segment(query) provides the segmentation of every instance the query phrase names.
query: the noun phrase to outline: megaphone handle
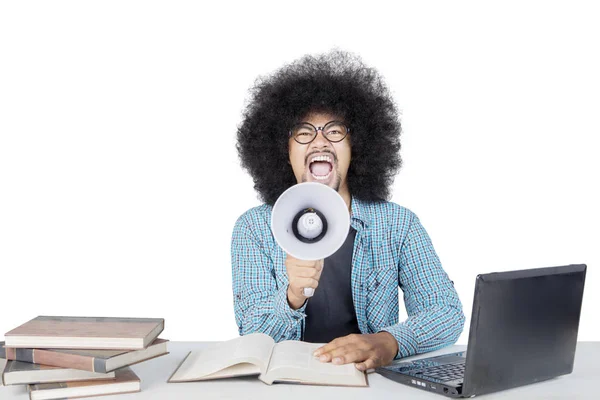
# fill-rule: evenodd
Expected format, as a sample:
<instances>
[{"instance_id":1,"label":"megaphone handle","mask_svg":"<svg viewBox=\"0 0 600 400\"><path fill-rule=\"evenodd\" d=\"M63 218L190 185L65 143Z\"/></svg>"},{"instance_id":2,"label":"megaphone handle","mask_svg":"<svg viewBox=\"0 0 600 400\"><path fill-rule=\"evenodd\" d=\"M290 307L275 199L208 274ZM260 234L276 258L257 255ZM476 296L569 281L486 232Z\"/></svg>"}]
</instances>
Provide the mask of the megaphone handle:
<instances>
[{"instance_id":1,"label":"megaphone handle","mask_svg":"<svg viewBox=\"0 0 600 400\"><path fill-rule=\"evenodd\" d=\"M306 297L312 297L314 294L314 288L303 288L303 295Z\"/></svg>"}]
</instances>

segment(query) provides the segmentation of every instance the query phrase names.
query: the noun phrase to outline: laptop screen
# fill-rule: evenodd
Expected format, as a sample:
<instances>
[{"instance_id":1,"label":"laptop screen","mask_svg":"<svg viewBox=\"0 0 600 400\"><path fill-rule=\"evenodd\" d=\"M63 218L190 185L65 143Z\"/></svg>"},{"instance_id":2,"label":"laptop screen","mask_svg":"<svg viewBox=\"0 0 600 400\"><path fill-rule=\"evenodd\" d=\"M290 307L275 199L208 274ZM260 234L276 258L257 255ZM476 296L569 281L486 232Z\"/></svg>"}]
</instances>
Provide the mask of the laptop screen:
<instances>
[{"instance_id":1,"label":"laptop screen","mask_svg":"<svg viewBox=\"0 0 600 400\"><path fill-rule=\"evenodd\" d=\"M492 392L543 380L572 372L575 352L586 271L586 265L570 265L566 266L486 274L477 276L470 330L463 390L464 397Z\"/></svg>"}]
</instances>

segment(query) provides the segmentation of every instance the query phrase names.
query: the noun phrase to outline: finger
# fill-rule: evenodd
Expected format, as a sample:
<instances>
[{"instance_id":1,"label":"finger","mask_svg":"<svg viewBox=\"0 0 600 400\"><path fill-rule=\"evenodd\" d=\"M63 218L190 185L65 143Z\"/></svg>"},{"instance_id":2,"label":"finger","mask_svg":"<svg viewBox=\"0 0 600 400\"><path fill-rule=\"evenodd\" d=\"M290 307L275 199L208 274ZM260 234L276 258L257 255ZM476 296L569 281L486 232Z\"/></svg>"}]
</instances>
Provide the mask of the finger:
<instances>
[{"instance_id":1,"label":"finger","mask_svg":"<svg viewBox=\"0 0 600 400\"><path fill-rule=\"evenodd\" d=\"M326 362L332 362L336 364L341 364L345 363L345 356L350 353L359 350L355 344L350 344L346 345L342 345L328 352L324 353L319 356L319 361Z\"/></svg>"},{"instance_id":2,"label":"finger","mask_svg":"<svg viewBox=\"0 0 600 400\"><path fill-rule=\"evenodd\" d=\"M356 368L361 371L367 371L368 369L372 369L376 368L381 365L373 358L368 358L368 359L363 362L362 362L355 364Z\"/></svg>"},{"instance_id":3,"label":"finger","mask_svg":"<svg viewBox=\"0 0 600 400\"><path fill-rule=\"evenodd\" d=\"M319 260L315 261L312 261L312 264L308 265L308 266L313 268L320 272L322 271L324 264L324 260ZM305 266L305 264L302 264L302 266Z\"/></svg>"},{"instance_id":4,"label":"finger","mask_svg":"<svg viewBox=\"0 0 600 400\"><path fill-rule=\"evenodd\" d=\"M320 356L319 360L324 357L327 357L329 362L330 361L336 364L345 364L345 360L347 355L362 350L354 343L351 343L338 347ZM363 358L366 359L367 357Z\"/></svg>"},{"instance_id":5,"label":"finger","mask_svg":"<svg viewBox=\"0 0 600 400\"><path fill-rule=\"evenodd\" d=\"M324 259L317 261L317 265L316 263L315 267L319 273L319 277L320 276L323 270L324 264Z\"/></svg>"},{"instance_id":6,"label":"finger","mask_svg":"<svg viewBox=\"0 0 600 400\"><path fill-rule=\"evenodd\" d=\"M313 267L300 267L295 269L292 273L293 276L308 278L312 278L318 280L320 277L321 273L322 272Z\"/></svg>"},{"instance_id":7,"label":"finger","mask_svg":"<svg viewBox=\"0 0 600 400\"><path fill-rule=\"evenodd\" d=\"M300 289L307 288L311 288L315 289L317 288L319 283L316 279L312 278L308 278L298 277L293 279L292 286Z\"/></svg>"},{"instance_id":8,"label":"finger","mask_svg":"<svg viewBox=\"0 0 600 400\"><path fill-rule=\"evenodd\" d=\"M316 264L308 265L302 264L288 263L290 264L286 264L286 270L288 271L288 275L291 271L292 273L294 272L302 270L309 270L318 272L319 274L323 271L321 270L323 269L321 265L314 265Z\"/></svg>"},{"instance_id":9,"label":"finger","mask_svg":"<svg viewBox=\"0 0 600 400\"><path fill-rule=\"evenodd\" d=\"M327 353L338 347L346 345L353 342L357 341L361 335L355 334L351 334L346 336L335 339L329 343L319 348L313 352L314 356L318 357L323 354Z\"/></svg>"},{"instance_id":10,"label":"finger","mask_svg":"<svg viewBox=\"0 0 600 400\"><path fill-rule=\"evenodd\" d=\"M306 298L303 293L303 288L311 288L316 289L318 286L318 280L311 278L294 278L289 284L293 294L301 298Z\"/></svg>"},{"instance_id":11,"label":"finger","mask_svg":"<svg viewBox=\"0 0 600 400\"><path fill-rule=\"evenodd\" d=\"M361 362L365 361L368 357L368 352L351 345L343 347L345 353L335 356L332 357L332 363L338 365L352 363Z\"/></svg>"},{"instance_id":12,"label":"finger","mask_svg":"<svg viewBox=\"0 0 600 400\"><path fill-rule=\"evenodd\" d=\"M344 345L344 337L340 338L337 338L325 345L318 348L313 354L316 358L323 354L327 353L336 348L340 346Z\"/></svg>"},{"instance_id":13,"label":"finger","mask_svg":"<svg viewBox=\"0 0 600 400\"><path fill-rule=\"evenodd\" d=\"M318 264L322 269L322 261L324 260L304 260L298 259L293 257L288 254L286 258L285 264L288 265L304 266L309 267L317 267Z\"/></svg>"},{"instance_id":14,"label":"finger","mask_svg":"<svg viewBox=\"0 0 600 400\"><path fill-rule=\"evenodd\" d=\"M312 267L301 267L297 269L298 273L307 274L308 276L318 280L320 279L323 270L323 266L324 265L320 264Z\"/></svg>"}]
</instances>

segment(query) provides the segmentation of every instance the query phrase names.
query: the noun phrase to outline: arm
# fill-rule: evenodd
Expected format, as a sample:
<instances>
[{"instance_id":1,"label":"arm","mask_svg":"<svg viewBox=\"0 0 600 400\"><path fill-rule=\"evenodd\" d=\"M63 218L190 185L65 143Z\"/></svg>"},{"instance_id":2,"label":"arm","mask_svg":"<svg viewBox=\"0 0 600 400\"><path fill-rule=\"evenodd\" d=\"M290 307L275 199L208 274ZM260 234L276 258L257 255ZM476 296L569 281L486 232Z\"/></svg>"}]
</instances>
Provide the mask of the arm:
<instances>
[{"instance_id":1,"label":"arm","mask_svg":"<svg viewBox=\"0 0 600 400\"><path fill-rule=\"evenodd\" d=\"M287 295L287 285L278 287L275 275L273 261L269 256L259 238L252 230L246 216L241 216L235 224L231 245L232 275L235 317L240 336L255 332L261 332L269 335L277 342L284 340L300 340L305 306L293 311L288 304Z\"/></svg>"},{"instance_id":2,"label":"arm","mask_svg":"<svg viewBox=\"0 0 600 400\"><path fill-rule=\"evenodd\" d=\"M456 342L463 329L465 319L462 309L462 305L452 282L443 269L429 237L417 217L413 215L407 236L401 246L401 253L399 269L399 284L404 293L404 300L408 316L404 322L381 329L392 334L398 342L398 351L397 358L436 350Z\"/></svg>"}]
</instances>

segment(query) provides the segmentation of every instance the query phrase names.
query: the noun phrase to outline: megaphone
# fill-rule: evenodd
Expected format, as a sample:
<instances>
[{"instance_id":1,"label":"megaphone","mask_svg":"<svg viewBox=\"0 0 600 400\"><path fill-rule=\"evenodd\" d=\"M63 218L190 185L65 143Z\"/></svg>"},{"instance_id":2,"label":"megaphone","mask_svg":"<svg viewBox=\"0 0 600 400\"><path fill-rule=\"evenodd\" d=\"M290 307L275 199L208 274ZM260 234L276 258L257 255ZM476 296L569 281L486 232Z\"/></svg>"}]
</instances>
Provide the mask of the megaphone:
<instances>
[{"instance_id":1,"label":"megaphone","mask_svg":"<svg viewBox=\"0 0 600 400\"><path fill-rule=\"evenodd\" d=\"M306 182L292 186L282 193L273 206L271 218L271 229L277 243L285 252L298 259L305 260L318 260L327 258L338 250L346 240L350 225L350 217L346 203L337 191L323 184L315 182ZM314 289L305 287L303 294L307 297L311 297L314 293Z\"/></svg>"}]
</instances>

